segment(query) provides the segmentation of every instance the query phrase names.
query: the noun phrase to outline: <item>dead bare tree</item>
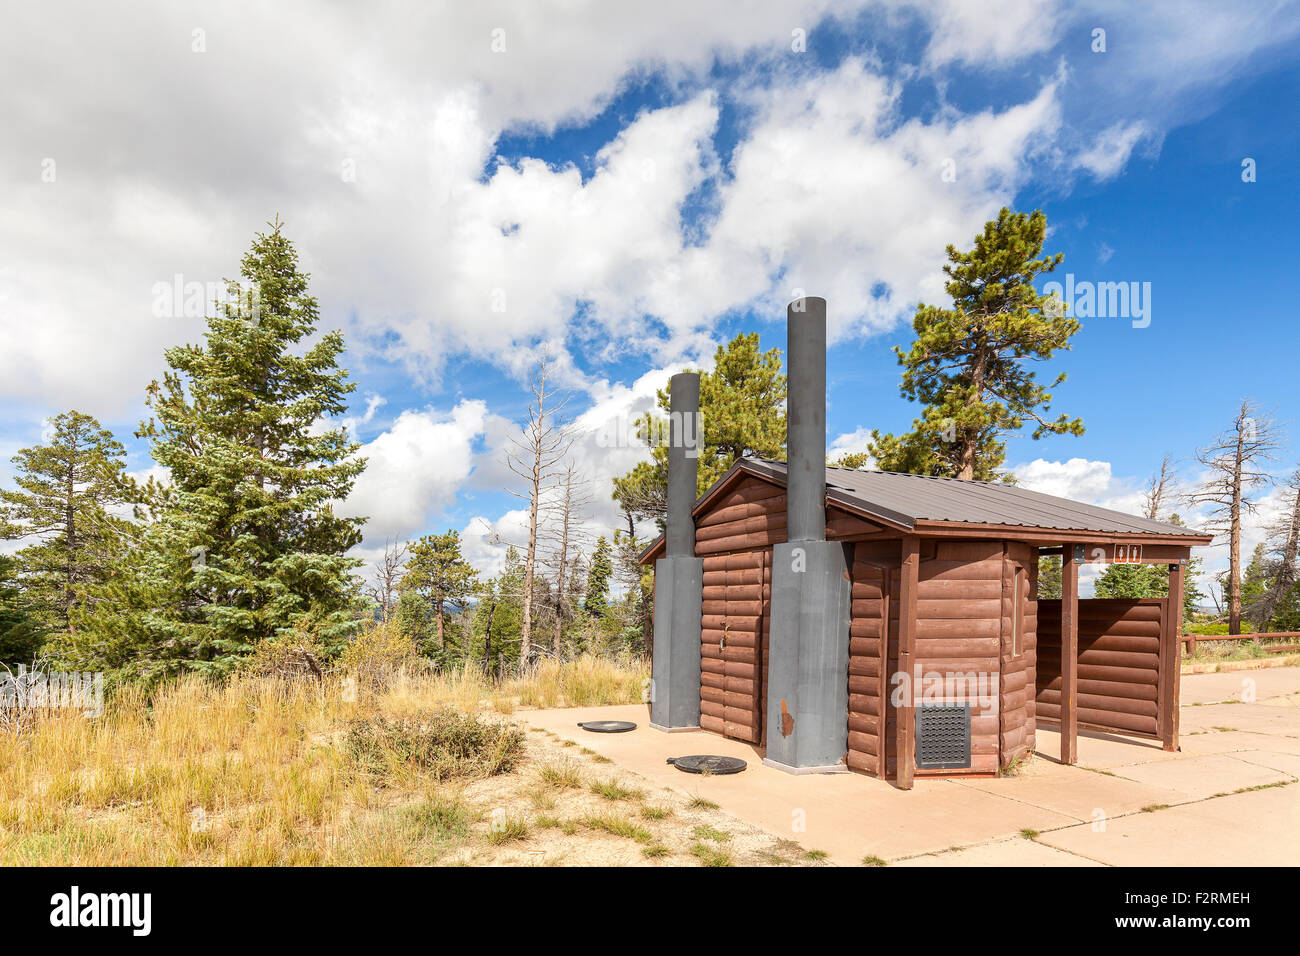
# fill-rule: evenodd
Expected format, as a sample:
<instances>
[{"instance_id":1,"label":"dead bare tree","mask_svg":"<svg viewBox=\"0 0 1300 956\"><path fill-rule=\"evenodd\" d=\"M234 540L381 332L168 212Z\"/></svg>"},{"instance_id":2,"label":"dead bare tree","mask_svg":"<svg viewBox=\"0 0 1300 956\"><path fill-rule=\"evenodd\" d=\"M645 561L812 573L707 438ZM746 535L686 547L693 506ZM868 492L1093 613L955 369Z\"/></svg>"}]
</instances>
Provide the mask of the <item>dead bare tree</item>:
<instances>
[{"instance_id":1,"label":"dead bare tree","mask_svg":"<svg viewBox=\"0 0 1300 956\"><path fill-rule=\"evenodd\" d=\"M1159 473L1152 476L1143 495L1144 508L1143 513L1146 518L1152 520L1158 520L1166 500L1170 495L1176 476L1172 457L1166 453L1162 460Z\"/></svg>"},{"instance_id":2,"label":"dead bare tree","mask_svg":"<svg viewBox=\"0 0 1300 956\"><path fill-rule=\"evenodd\" d=\"M536 570L539 520L543 499L555 484L557 466L566 456L574 441L574 435L561 416L569 398L566 394L547 391L553 363L549 357L542 357L528 381L532 399L528 408L528 419L519 437L512 439L515 451L507 456L508 468L525 481L525 492L512 491L515 495L528 501L529 518L528 539L525 551L525 564L520 653L520 667L529 665L532 653L533 595Z\"/></svg>"},{"instance_id":3,"label":"dead bare tree","mask_svg":"<svg viewBox=\"0 0 1300 956\"><path fill-rule=\"evenodd\" d=\"M1242 516L1257 512L1258 501L1251 492L1267 485L1273 480L1263 464L1277 459L1274 453L1282 446L1281 427L1272 415L1264 413L1248 399L1242 401L1230 428L1196 454L1197 460L1210 471L1210 476L1199 489L1186 497L1193 506L1212 505L1204 529L1208 532L1228 536L1230 566L1227 585L1227 598L1230 634L1241 634L1241 556Z\"/></svg>"},{"instance_id":4,"label":"dead bare tree","mask_svg":"<svg viewBox=\"0 0 1300 956\"><path fill-rule=\"evenodd\" d=\"M544 538L546 544L545 563L554 574L556 582L553 630L551 641L551 655L558 659L561 653L564 624L571 618L570 558L590 539L582 520L583 515L592 502L590 481L570 462L558 482L547 508L550 513Z\"/></svg>"},{"instance_id":5,"label":"dead bare tree","mask_svg":"<svg viewBox=\"0 0 1300 956\"><path fill-rule=\"evenodd\" d=\"M378 605L382 622L387 623L395 606L398 587L405 572L405 564L408 553L408 547L406 543L389 542L386 538L383 556L373 564L375 582L366 588L366 592Z\"/></svg>"}]
</instances>

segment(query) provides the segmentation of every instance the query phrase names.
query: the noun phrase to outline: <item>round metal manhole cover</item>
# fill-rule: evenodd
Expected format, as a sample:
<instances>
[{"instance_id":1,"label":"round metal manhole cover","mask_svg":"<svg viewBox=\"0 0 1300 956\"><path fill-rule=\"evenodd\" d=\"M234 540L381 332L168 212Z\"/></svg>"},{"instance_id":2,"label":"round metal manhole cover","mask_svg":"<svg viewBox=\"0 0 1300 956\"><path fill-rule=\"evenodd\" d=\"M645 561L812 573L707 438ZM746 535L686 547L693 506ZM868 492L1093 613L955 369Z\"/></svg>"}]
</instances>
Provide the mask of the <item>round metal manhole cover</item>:
<instances>
[{"instance_id":1,"label":"round metal manhole cover","mask_svg":"<svg viewBox=\"0 0 1300 956\"><path fill-rule=\"evenodd\" d=\"M674 765L677 769L690 773L712 775L722 775L738 773L746 769L747 765L745 761L738 758L715 755L691 755L675 758L669 758L668 763Z\"/></svg>"},{"instance_id":2,"label":"round metal manhole cover","mask_svg":"<svg viewBox=\"0 0 1300 956\"><path fill-rule=\"evenodd\" d=\"M577 726L588 731L598 733L621 733L635 730L638 724L628 721L606 720L579 722Z\"/></svg>"}]
</instances>

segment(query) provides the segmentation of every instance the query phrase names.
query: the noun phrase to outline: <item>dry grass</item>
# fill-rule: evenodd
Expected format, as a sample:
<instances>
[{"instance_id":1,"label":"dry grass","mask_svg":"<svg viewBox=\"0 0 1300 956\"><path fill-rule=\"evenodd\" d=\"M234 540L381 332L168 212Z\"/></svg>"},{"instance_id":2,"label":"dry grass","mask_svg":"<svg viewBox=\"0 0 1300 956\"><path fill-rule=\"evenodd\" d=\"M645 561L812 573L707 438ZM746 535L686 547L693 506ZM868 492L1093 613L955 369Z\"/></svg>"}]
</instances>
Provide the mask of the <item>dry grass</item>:
<instances>
[{"instance_id":1,"label":"dry grass","mask_svg":"<svg viewBox=\"0 0 1300 956\"><path fill-rule=\"evenodd\" d=\"M540 663L527 678L506 683L501 690L506 694L515 696L520 707L544 709L548 708L598 706L645 702L650 673L648 663L640 659L624 663L585 654L573 661L562 663L547 661Z\"/></svg>"},{"instance_id":2,"label":"dry grass","mask_svg":"<svg viewBox=\"0 0 1300 956\"><path fill-rule=\"evenodd\" d=\"M502 688L464 671L445 675L398 671L386 685L337 677L284 681L241 676L221 686L194 680L167 687L150 700L134 688L118 689L95 720L73 711L56 711L19 733L0 733L0 865L380 865L465 864L722 865L723 858L761 863L776 841L749 825L634 775L617 773L555 735L524 734L502 713L502 695L535 701L640 692L639 671L581 662L548 671L540 688L520 681ZM725 853L700 853L695 827L718 827L734 835Z\"/></svg>"}]
</instances>

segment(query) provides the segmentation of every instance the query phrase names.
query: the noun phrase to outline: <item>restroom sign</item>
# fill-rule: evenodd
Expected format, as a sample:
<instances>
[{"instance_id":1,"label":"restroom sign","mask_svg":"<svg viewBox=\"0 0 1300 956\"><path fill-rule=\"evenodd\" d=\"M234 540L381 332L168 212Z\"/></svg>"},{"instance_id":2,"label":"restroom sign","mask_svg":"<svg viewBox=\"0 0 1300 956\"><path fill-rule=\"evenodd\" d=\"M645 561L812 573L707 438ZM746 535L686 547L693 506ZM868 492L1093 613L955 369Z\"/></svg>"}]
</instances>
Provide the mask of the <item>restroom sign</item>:
<instances>
[{"instance_id":1,"label":"restroom sign","mask_svg":"<svg viewBox=\"0 0 1300 956\"><path fill-rule=\"evenodd\" d=\"M1112 563L1119 564L1138 564L1142 563L1142 544L1116 544L1113 549L1114 553Z\"/></svg>"}]
</instances>

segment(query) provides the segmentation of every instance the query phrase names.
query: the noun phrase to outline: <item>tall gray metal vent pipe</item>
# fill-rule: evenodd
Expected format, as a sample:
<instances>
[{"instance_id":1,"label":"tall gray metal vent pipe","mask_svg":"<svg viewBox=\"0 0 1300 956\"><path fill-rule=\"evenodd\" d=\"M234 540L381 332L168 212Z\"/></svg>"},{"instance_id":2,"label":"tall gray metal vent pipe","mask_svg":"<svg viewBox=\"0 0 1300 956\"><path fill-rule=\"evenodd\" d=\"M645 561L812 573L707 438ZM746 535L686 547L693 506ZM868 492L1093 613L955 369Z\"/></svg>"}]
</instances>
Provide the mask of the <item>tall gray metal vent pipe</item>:
<instances>
[{"instance_id":1,"label":"tall gray metal vent pipe","mask_svg":"<svg viewBox=\"0 0 1300 956\"><path fill-rule=\"evenodd\" d=\"M826 369L826 301L821 297L805 297L787 305L787 541L773 548L765 764L793 773L846 771L847 736L849 616L851 592L849 551L843 544L825 541Z\"/></svg>"},{"instance_id":2,"label":"tall gray metal vent pipe","mask_svg":"<svg viewBox=\"0 0 1300 956\"><path fill-rule=\"evenodd\" d=\"M699 406L700 381L698 373L678 373L670 381L667 511L665 534L665 556L656 561L654 593L654 638L651 690L651 727L666 731L695 729L699 727L702 619L702 559L695 557L695 525L692 511L696 500L699 452L702 446L702 424Z\"/></svg>"},{"instance_id":3,"label":"tall gray metal vent pipe","mask_svg":"<svg viewBox=\"0 0 1300 956\"><path fill-rule=\"evenodd\" d=\"M808 297L790 304L787 310L788 333L787 350L788 379L787 402L787 510L788 540L825 541L826 373L826 300L819 297Z\"/></svg>"},{"instance_id":4,"label":"tall gray metal vent pipe","mask_svg":"<svg viewBox=\"0 0 1300 956\"><path fill-rule=\"evenodd\" d=\"M668 455L666 538L666 556L695 556L695 526L692 511L697 496L699 437L699 406L700 378L697 373L679 373L670 378L670 429Z\"/></svg>"}]
</instances>

